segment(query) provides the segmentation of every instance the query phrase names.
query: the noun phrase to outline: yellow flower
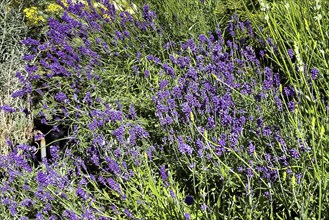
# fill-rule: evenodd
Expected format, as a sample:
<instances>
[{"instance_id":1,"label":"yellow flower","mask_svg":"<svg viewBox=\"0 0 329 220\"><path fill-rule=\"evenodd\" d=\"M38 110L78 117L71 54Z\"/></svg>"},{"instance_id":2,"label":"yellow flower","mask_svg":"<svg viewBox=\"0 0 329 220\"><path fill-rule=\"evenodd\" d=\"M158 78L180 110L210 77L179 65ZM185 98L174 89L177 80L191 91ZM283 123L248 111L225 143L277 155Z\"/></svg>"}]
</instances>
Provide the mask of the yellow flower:
<instances>
[{"instance_id":1,"label":"yellow flower","mask_svg":"<svg viewBox=\"0 0 329 220\"><path fill-rule=\"evenodd\" d=\"M29 7L31 8L26 8L22 11L24 12L26 17L28 21L29 22L34 25L36 25L41 21L45 21L45 19L41 16L40 16L38 12L37 7Z\"/></svg>"},{"instance_id":2,"label":"yellow flower","mask_svg":"<svg viewBox=\"0 0 329 220\"><path fill-rule=\"evenodd\" d=\"M55 13L62 10L62 7L61 6L57 4L52 3L48 5L46 11L53 13Z\"/></svg>"},{"instance_id":3,"label":"yellow flower","mask_svg":"<svg viewBox=\"0 0 329 220\"><path fill-rule=\"evenodd\" d=\"M106 19L111 19L111 17L107 14L103 14L103 18Z\"/></svg>"},{"instance_id":4,"label":"yellow flower","mask_svg":"<svg viewBox=\"0 0 329 220\"><path fill-rule=\"evenodd\" d=\"M36 15L34 14L38 14L37 9L37 7L32 7L28 8L25 8L23 11L25 14L27 18L31 18L32 17Z\"/></svg>"}]
</instances>

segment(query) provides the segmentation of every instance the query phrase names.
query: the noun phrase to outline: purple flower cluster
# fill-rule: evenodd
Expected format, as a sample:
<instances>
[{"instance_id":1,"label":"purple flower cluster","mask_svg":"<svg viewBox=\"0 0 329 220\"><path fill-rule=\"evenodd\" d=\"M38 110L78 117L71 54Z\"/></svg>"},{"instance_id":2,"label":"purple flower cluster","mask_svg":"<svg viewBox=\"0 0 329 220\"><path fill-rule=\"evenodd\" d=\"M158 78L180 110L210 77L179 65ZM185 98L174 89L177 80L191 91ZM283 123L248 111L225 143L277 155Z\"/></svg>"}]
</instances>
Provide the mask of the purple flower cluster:
<instances>
[{"instance_id":1,"label":"purple flower cluster","mask_svg":"<svg viewBox=\"0 0 329 220\"><path fill-rule=\"evenodd\" d=\"M316 80L317 79L319 74L319 70L316 68L312 68L310 71L311 78L314 80Z\"/></svg>"},{"instance_id":2,"label":"purple flower cluster","mask_svg":"<svg viewBox=\"0 0 329 220\"><path fill-rule=\"evenodd\" d=\"M277 181L280 174L278 170L282 167L288 167L294 164L301 154L298 150L289 149L278 125L280 123L277 117L271 117L283 110L283 100L280 91L280 81L279 74L273 71L270 67L262 66L260 61L256 57L253 47L248 45L244 39L245 44L238 44L238 36L254 35L246 29L248 22L230 22L228 29L230 35L235 37L236 41L225 41L220 31L216 32L217 36L212 35L208 36L200 35L198 43L191 39L181 44L181 50L173 52L161 67L165 74L163 80L159 82L157 94L152 97L156 107L156 114L163 129L168 134L163 140L164 147L169 150L170 154L179 155L183 162L186 154L197 160L204 161L208 164L212 164L212 150L217 155L230 161L229 165L234 167L247 178L259 176L273 183ZM252 160L251 167L236 165L242 163L231 152L236 152L247 161ZM295 90L287 85L284 89L285 96L292 100L296 95ZM294 112L295 108L295 101L288 101L287 106L289 111ZM268 163L264 165L263 160L259 160L259 156L266 156ZM189 166L187 160L185 165ZM207 137L204 136L207 130ZM276 160L271 158L281 158Z\"/></svg>"},{"instance_id":3,"label":"purple flower cluster","mask_svg":"<svg viewBox=\"0 0 329 220\"><path fill-rule=\"evenodd\" d=\"M144 46L135 44L142 44L137 33L144 33L149 32L153 33L157 31L154 21L156 17L155 12L146 4L141 12L142 18L133 17L127 11L121 12L116 11L115 6L106 0L99 0L97 9L89 2L88 7L81 3L74 3L70 1L68 6L59 1L58 3L62 6L64 11L60 19L49 18L48 23L47 39L44 43L34 39L28 38L21 42L31 50L22 58L27 62L26 69L27 75L25 76L21 73L17 73L17 77L23 85L21 89L12 94L13 97L22 97L28 94L32 94L32 99L33 107L37 110L41 109L41 106L52 106L52 108L45 107L45 111L55 114L62 112L66 117L75 120L79 120L86 113L75 109L81 110L86 104L90 106L98 106L100 98L106 96L111 93L108 78L109 72L105 69L109 66L115 66L123 60L128 58L131 51L134 50L136 55L136 60L140 61L142 55L140 50ZM5 111L14 111L5 105L2 109ZM137 117L131 108L131 118ZM130 32L135 32L136 36L131 36ZM127 52L118 54L122 50ZM98 88L105 88L102 92ZM135 69L138 70L138 65L135 65ZM42 97L43 101L37 101ZM145 74L149 74L146 70Z\"/></svg>"},{"instance_id":4,"label":"purple flower cluster","mask_svg":"<svg viewBox=\"0 0 329 220\"><path fill-rule=\"evenodd\" d=\"M3 105L5 106L0 106L0 110L4 111L6 113L11 113L16 112L16 109L8 105Z\"/></svg>"},{"instance_id":5,"label":"purple flower cluster","mask_svg":"<svg viewBox=\"0 0 329 220\"><path fill-rule=\"evenodd\" d=\"M51 165L47 163L44 164L44 169L34 172L27 159L29 156L29 151L27 150L19 154L14 152L6 156L1 156L0 171L1 169L1 179L2 181L0 185L1 192L0 199L1 203L10 210L10 214L12 218L28 219L32 217L39 219L58 219L58 213L62 213L64 217L68 213L78 216L71 210L63 211L58 205L57 196L61 197L64 201L68 199L66 195L70 193L72 189L71 179L78 178L71 175L67 164L55 164ZM80 197L85 200L87 195L79 186L76 191L77 197ZM27 149L29 148L20 146L19 149L13 151ZM92 217L96 212L91 206L88 210L93 210ZM13 194L12 191L15 191L20 189L20 193ZM17 209L18 205L23 208ZM63 173L64 170L67 171ZM25 215L30 217L28 218Z\"/></svg>"},{"instance_id":6,"label":"purple flower cluster","mask_svg":"<svg viewBox=\"0 0 329 220\"><path fill-rule=\"evenodd\" d=\"M112 71L114 66L121 65L123 59L129 59L140 62L145 53L139 34L155 33L158 31L155 23L156 15L147 4L141 11L142 17L130 15L127 11L123 12L116 11L115 6L107 0L100 0L102 7L96 8L88 1L88 11L84 4L67 1L68 6L59 1L64 11L60 19L50 18L48 24L47 38L44 42L29 38L21 42L29 48L29 53L22 58L27 64L25 69L27 74L17 73L16 75L22 85L22 89L14 92L13 97L23 97L27 94L31 94L31 103L36 116L40 117L43 124L53 124L55 128L65 123L71 126L73 144L65 152L60 152L59 146L53 145L48 147L52 161L43 161L42 167L46 166L46 171L39 166L34 174L28 161L30 154L21 155L17 153L4 157L1 163L0 170L5 175L3 179L8 186L3 188L3 192L22 186L32 196L21 201L23 206L28 206L37 219L47 218L54 219L53 214L57 213L70 219L96 219L95 215L103 219L104 208L96 209L91 203L84 208L79 207L75 210L63 210L63 204L56 205L60 210L50 208L58 196L65 200L74 198L83 201L85 205L89 199L99 200L88 191L83 183L73 186L68 186L71 181L82 178L89 173L88 178L99 186L107 188L110 194L118 194L125 198L121 184L123 179L126 183L134 174L132 167L140 165L144 157L143 151L153 152L154 148L143 145L149 138L149 133L136 121L138 117L134 105L129 102L129 112L117 101L118 108L113 107L114 100L105 98L107 102L103 101L103 97L110 97L113 92L112 80L109 74L118 75ZM20 202L18 198L13 198L8 201L8 207L13 215L18 215L17 206ZM0 110L7 112L15 112L15 108L5 105ZM19 181L25 178L33 180L33 184L24 183L24 187ZM29 152L31 147L19 145L19 151ZM48 208L41 209L40 204L51 204ZM0 197L2 202L8 194L3 193ZM138 79L139 63L135 68ZM130 55L133 50L136 57ZM145 74L149 76L149 71L145 70ZM58 158L63 159L63 164Z\"/></svg>"}]
</instances>

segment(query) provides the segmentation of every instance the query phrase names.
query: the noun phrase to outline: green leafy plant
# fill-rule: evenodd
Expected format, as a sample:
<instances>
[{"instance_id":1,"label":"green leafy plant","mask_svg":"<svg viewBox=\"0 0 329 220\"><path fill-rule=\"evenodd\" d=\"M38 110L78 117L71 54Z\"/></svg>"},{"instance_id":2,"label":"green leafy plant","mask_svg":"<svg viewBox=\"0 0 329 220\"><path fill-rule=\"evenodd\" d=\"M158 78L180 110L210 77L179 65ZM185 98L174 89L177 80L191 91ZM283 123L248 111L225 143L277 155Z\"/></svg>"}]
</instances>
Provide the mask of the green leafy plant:
<instances>
[{"instance_id":1,"label":"green leafy plant","mask_svg":"<svg viewBox=\"0 0 329 220\"><path fill-rule=\"evenodd\" d=\"M5 0L0 2L0 106L3 108L8 108L9 112L12 106L19 110L24 108L29 109L29 104L27 100L16 100L11 97L11 93L15 90L21 88L21 86L15 76L17 71L23 71L25 63L21 60L23 55L26 50L20 42L20 40L26 36L27 32L27 27L23 21L22 5L12 8L13 0ZM18 142L27 142L30 138L30 130L32 122L30 117L26 117L24 113L18 113L16 114L12 113L6 114L3 110L0 113L0 122L1 126L0 131L0 154L7 154L11 149L13 143ZM9 141L8 144L6 140L11 140L14 142Z\"/></svg>"}]
</instances>

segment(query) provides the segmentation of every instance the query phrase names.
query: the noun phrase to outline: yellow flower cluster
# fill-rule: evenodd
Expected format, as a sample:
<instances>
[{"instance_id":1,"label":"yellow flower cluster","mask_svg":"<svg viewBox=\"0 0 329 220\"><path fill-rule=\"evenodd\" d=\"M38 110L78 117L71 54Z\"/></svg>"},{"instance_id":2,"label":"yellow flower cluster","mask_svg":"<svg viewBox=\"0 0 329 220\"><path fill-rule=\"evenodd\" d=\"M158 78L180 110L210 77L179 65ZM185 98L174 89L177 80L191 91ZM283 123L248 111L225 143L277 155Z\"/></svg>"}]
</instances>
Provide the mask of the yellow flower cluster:
<instances>
[{"instance_id":1,"label":"yellow flower cluster","mask_svg":"<svg viewBox=\"0 0 329 220\"><path fill-rule=\"evenodd\" d=\"M31 8L26 8L22 11L24 12L26 17L28 21L29 22L34 25L36 25L41 21L45 21L45 19L41 16L40 16L38 12L37 7L29 7Z\"/></svg>"},{"instance_id":2,"label":"yellow flower cluster","mask_svg":"<svg viewBox=\"0 0 329 220\"><path fill-rule=\"evenodd\" d=\"M62 7L61 6L57 4L52 3L48 5L46 11L53 13L54 13L58 12L62 10Z\"/></svg>"}]
</instances>

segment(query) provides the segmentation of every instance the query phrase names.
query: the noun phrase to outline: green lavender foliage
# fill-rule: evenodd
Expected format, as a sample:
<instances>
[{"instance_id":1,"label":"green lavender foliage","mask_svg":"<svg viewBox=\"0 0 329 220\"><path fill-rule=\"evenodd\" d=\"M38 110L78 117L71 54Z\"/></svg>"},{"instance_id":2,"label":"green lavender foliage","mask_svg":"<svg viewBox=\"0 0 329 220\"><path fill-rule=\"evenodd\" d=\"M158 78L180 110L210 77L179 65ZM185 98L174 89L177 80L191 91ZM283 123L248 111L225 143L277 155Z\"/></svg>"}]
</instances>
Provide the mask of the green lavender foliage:
<instances>
[{"instance_id":1,"label":"green lavender foliage","mask_svg":"<svg viewBox=\"0 0 329 220\"><path fill-rule=\"evenodd\" d=\"M302 198L296 201L297 209L300 209L299 215L301 219L313 218L322 219L327 216L328 205L328 140L327 136L328 134L328 84L328 30L329 18L327 13L329 5L327 1L299 1L287 0L285 1L259 1L262 8L262 13L255 16L249 10L249 15L252 19L253 25L259 28L257 33L264 39L272 38L273 43L277 45L278 51L270 50L268 57L271 62L278 66L287 83L291 84L299 92L298 105L298 114L294 117L290 117L290 121L294 124L299 137L303 138L312 147L309 156L314 162L308 167L304 167L305 170L313 170L307 174L306 180L310 184L305 184L303 190L294 192L294 198ZM318 74L314 73L314 68L318 69ZM293 53L292 59L288 53ZM286 198L286 193L281 195ZM310 185L315 186L310 189Z\"/></svg>"}]
</instances>

